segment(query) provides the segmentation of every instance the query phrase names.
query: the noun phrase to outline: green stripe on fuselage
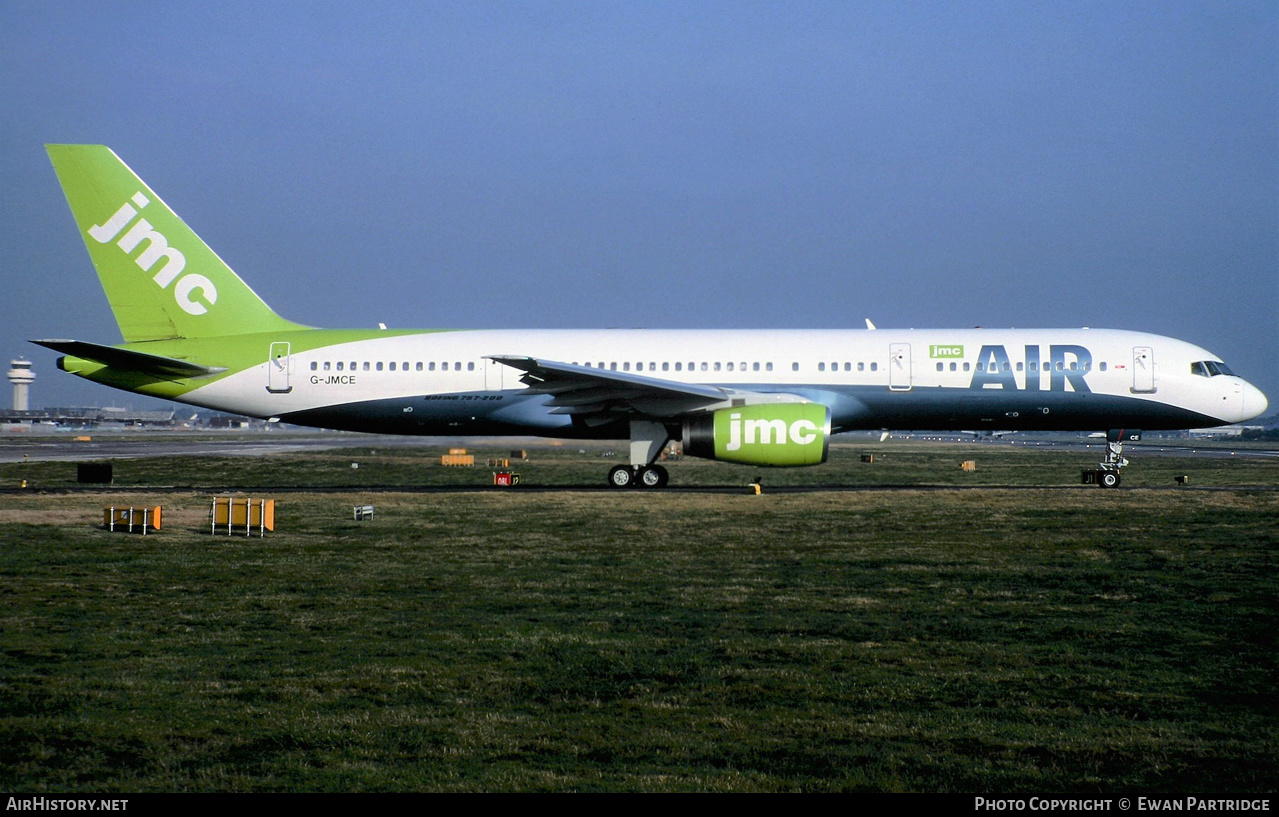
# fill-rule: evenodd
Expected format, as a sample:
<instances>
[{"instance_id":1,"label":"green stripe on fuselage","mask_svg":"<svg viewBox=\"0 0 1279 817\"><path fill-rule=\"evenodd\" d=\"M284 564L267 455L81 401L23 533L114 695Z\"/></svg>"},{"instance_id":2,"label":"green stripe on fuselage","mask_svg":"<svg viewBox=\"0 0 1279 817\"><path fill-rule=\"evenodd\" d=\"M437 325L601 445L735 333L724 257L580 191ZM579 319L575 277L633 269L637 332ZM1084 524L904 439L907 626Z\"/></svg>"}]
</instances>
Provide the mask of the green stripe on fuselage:
<instances>
[{"instance_id":1,"label":"green stripe on fuselage","mask_svg":"<svg viewBox=\"0 0 1279 817\"><path fill-rule=\"evenodd\" d=\"M116 368L78 359L70 359L68 370L84 378L110 386L166 399L181 400L186 393L268 362L272 344L289 343L291 355L357 342L448 332L453 330L432 330L303 329L293 331L269 332L201 338L161 340L121 345L117 348L174 358L209 367L224 367L228 370L214 375L189 378L164 378Z\"/></svg>"}]
</instances>

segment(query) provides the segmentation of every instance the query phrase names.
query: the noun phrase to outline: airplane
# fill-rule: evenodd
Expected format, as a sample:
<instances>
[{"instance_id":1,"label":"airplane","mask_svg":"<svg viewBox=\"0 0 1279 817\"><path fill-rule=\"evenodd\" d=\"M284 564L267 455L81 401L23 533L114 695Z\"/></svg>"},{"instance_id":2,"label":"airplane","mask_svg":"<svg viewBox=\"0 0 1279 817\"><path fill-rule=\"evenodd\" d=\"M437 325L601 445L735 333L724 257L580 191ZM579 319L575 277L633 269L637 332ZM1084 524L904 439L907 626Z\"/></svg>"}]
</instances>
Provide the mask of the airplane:
<instances>
[{"instance_id":1,"label":"airplane","mask_svg":"<svg viewBox=\"0 0 1279 817\"><path fill-rule=\"evenodd\" d=\"M610 469L607 482L614 487L662 488L670 476L657 460L667 442L679 440L686 455L756 466L807 466L825 462L832 434L861 429L1106 432L1108 451L1095 473L1102 487L1118 486L1124 442L1140 439L1140 431L1205 427L1241 422L1264 413L1268 398L1208 350L1171 337L1113 329L882 329L818 330L424 330L312 328L280 317L248 286L108 147L97 145L45 146L123 336L121 345L58 338L31 341L61 353L58 368L97 383L158 398L290 424L362 432L449 436L507 435L629 440L629 462Z\"/></svg>"}]
</instances>

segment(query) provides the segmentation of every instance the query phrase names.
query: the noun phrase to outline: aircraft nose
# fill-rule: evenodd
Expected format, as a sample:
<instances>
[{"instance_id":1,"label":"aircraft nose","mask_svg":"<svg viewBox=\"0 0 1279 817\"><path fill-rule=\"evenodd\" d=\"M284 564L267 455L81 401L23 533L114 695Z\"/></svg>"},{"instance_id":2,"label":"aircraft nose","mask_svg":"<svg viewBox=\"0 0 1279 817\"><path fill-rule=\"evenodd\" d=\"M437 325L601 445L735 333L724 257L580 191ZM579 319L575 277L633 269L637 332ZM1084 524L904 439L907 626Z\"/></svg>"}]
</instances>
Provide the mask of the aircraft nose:
<instances>
[{"instance_id":1,"label":"aircraft nose","mask_svg":"<svg viewBox=\"0 0 1279 817\"><path fill-rule=\"evenodd\" d=\"M1241 422L1261 415L1267 410L1269 403L1264 393L1250 383L1245 382L1243 386L1242 413Z\"/></svg>"}]
</instances>

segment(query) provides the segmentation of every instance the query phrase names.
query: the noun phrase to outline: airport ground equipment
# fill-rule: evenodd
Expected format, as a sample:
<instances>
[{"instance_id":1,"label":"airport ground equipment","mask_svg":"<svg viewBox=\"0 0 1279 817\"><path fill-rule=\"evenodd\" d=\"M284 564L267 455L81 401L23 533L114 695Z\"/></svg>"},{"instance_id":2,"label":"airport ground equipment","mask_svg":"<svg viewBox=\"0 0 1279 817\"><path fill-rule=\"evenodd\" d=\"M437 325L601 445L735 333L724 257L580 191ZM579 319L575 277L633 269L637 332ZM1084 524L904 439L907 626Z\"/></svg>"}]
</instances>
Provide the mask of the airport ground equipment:
<instances>
[{"instance_id":1,"label":"airport ground equipment","mask_svg":"<svg viewBox=\"0 0 1279 817\"><path fill-rule=\"evenodd\" d=\"M356 505L353 509L353 517L355 521L362 521L366 519L374 519L375 506L371 504L364 505Z\"/></svg>"},{"instance_id":2,"label":"airport ground equipment","mask_svg":"<svg viewBox=\"0 0 1279 817\"><path fill-rule=\"evenodd\" d=\"M113 532L118 530L131 533L137 532L144 536L151 532L160 530L162 518L162 506L148 507L112 507L104 508L104 525L108 530Z\"/></svg>"},{"instance_id":3,"label":"airport ground equipment","mask_svg":"<svg viewBox=\"0 0 1279 817\"><path fill-rule=\"evenodd\" d=\"M266 531L274 531L275 500L229 497L213 497L209 516L210 520L211 534L223 534L230 535L243 532L245 536L250 536L256 531L259 536L264 536Z\"/></svg>"},{"instance_id":4,"label":"airport ground equipment","mask_svg":"<svg viewBox=\"0 0 1279 817\"><path fill-rule=\"evenodd\" d=\"M441 465L448 466L463 466L468 467L474 465L474 455L468 454L466 448L451 448L448 454L441 456Z\"/></svg>"}]
</instances>

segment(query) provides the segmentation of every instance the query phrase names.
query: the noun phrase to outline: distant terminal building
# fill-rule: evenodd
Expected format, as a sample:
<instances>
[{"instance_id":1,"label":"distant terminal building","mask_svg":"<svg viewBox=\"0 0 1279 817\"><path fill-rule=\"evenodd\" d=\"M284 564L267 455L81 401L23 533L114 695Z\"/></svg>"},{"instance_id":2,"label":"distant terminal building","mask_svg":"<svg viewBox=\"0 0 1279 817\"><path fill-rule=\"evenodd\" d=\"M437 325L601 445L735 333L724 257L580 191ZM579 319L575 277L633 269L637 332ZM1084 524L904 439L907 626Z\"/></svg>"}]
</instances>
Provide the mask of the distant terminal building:
<instances>
[{"instance_id":1,"label":"distant terminal building","mask_svg":"<svg viewBox=\"0 0 1279 817\"><path fill-rule=\"evenodd\" d=\"M11 360L11 368L7 374L8 378L13 385L13 410L21 412L29 411L29 387L34 382L35 374L32 370L32 362L22 358Z\"/></svg>"},{"instance_id":2,"label":"distant terminal building","mask_svg":"<svg viewBox=\"0 0 1279 817\"><path fill-rule=\"evenodd\" d=\"M175 413L174 409L152 410L138 410L107 407L103 408L52 408L37 410L0 410L0 423L39 423L79 427L109 425L118 426L172 426Z\"/></svg>"}]
</instances>

